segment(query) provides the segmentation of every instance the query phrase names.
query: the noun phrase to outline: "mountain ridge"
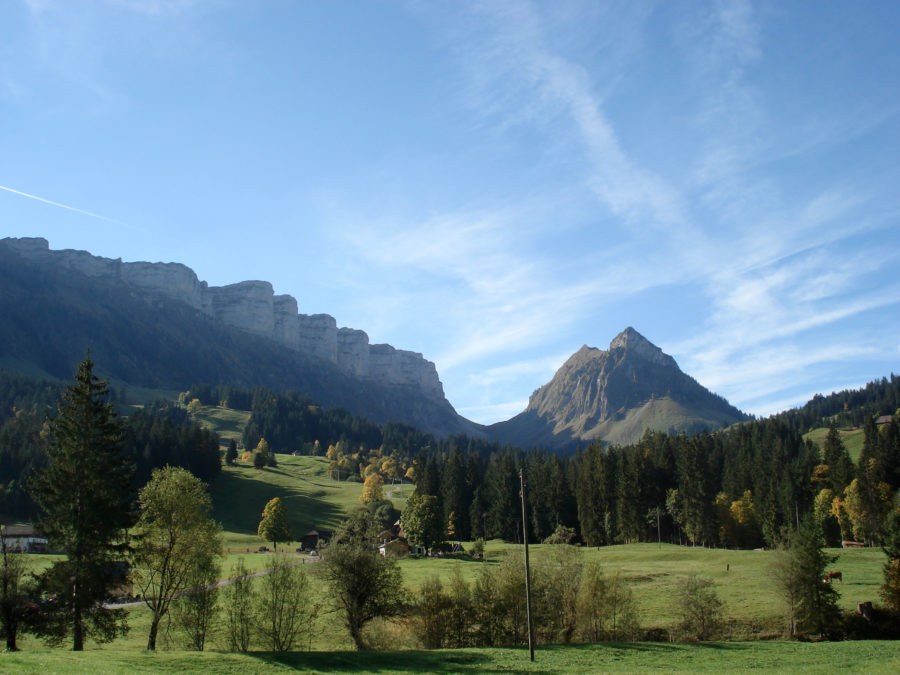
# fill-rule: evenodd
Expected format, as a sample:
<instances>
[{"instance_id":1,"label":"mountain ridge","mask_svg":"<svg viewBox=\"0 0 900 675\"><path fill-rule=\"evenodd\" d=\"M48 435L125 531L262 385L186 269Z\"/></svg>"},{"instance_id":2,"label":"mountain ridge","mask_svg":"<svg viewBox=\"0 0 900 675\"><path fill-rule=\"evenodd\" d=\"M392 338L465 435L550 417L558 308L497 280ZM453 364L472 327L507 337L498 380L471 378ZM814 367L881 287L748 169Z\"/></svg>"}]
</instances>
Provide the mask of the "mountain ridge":
<instances>
[{"instance_id":1,"label":"mountain ridge","mask_svg":"<svg viewBox=\"0 0 900 675\"><path fill-rule=\"evenodd\" d=\"M673 359L630 326L613 338L607 351L583 345L559 369L552 380L534 391L525 410L511 419L486 427L460 416L446 398L435 365L420 354L370 342L365 331L338 326L328 314L300 315L295 297L275 294L269 281L248 281L212 288L185 265L177 263L124 262L73 250L54 251L44 238L0 239L0 312L7 320L0 324L0 367L66 379L88 346L109 376L127 383L151 388L182 389L197 383L303 391L324 405L342 407L374 422L400 421L440 436L464 434L527 448L539 445L563 450L580 441L633 442L648 428L658 431L693 431L745 419L745 415L683 373Z\"/></svg>"},{"instance_id":2,"label":"mountain ridge","mask_svg":"<svg viewBox=\"0 0 900 675\"><path fill-rule=\"evenodd\" d=\"M276 295L270 282L255 280L247 280L219 287L211 286L200 280L192 269L180 263L125 262L71 249L51 250L45 238L7 238L0 241L26 260L51 262L93 278L131 286L144 291L157 292L184 303L206 315L246 332L271 339L282 346L331 363L346 373L362 378L419 388L424 396L437 400L444 399L444 393L434 363L425 359L421 353L397 349L387 344L370 344L368 336L363 330L337 326L335 318L326 314L300 314L297 299L289 295Z\"/></svg>"},{"instance_id":3,"label":"mountain ridge","mask_svg":"<svg viewBox=\"0 0 900 675\"><path fill-rule=\"evenodd\" d=\"M57 253L44 248L45 240L26 240L22 256L22 240L1 239L0 244L0 356L0 368L67 380L88 347L105 376L134 385L162 389L184 389L195 383L225 384L244 388L263 386L277 391L292 389L307 393L324 405L341 407L376 422L399 421L441 435L460 433L483 436L480 426L460 416L444 396L433 364L412 352L403 352L388 345L369 345L365 333L351 329L334 329L335 344L348 343L356 348L345 350L347 360L323 358L315 348L297 349L258 331L247 331L246 321L229 320L228 312L207 311L197 302L184 302L183 291L193 292L195 276L191 269L177 263L123 263L77 251ZM414 355L406 363L417 363L435 378L402 377L403 369L397 368L395 377L379 377L377 370L361 376L361 364L380 362L403 366L404 354ZM152 281L146 285L122 282L122 269L128 278L135 270ZM267 282L253 284L269 295ZM180 283L171 283L173 271ZM339 343L338 335L348 336Z\"/></svg>"},{"instance_id":4,"label":"mountain ridge","mask_svg":"<svg viewBox=\"0 0 900 675\"><path fill-rule=\"evenodd\" d=\"M558 447L597 440L623 444L634 442L648 429L666 432L695 431L714 428L746 419L746 415L703 387L692 378L681 371L674 359L630 326L612 339L608 351L583 345L557 371L552 379L533 393L525 410L511 419L488 427L489 437L519 445L524 439L533 439L531 444Z\"/></svg>"}]
</instances>

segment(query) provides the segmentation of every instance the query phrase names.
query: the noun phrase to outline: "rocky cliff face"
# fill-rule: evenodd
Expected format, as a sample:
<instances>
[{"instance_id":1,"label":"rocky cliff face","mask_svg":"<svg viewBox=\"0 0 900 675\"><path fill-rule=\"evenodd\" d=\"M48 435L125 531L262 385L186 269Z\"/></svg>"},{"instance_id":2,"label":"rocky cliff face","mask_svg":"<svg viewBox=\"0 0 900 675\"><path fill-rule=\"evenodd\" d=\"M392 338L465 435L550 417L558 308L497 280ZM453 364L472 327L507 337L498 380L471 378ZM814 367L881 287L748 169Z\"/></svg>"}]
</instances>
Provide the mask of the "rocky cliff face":
<instances>
[{"instance_id":1,"label":"rocky cliff face","mask_svg":"<svg viewBox=\"0 0 900 675\"><path fill-rule=\"evenodd\" d=\"M264 281L246 281L222 287L210 287L185 265L170 263L126 262L91 255L87 252L71 250L50 250L48 240L41 238L6 238L1 242L27 260L46 260L91 277L110 280L178 300L225 324L249 333L270 339L279 345L334 365L343 373L360 379L418 388L428 399L443 400L444 394L435 366L418 353L394 349L389 345L370 345L368 335L361 330L338 328L334 318L325 314L309 315L299 314L297 300L289 295L275 295L272 285Z\"/></svg>"},{"instance_id":2,"label":"rocky cliff face","mask_svg":"<svg viewBox=\"0 0 900 675\"><path fill-rule=\"evenodd\" d=\"M584 345L563 364L551 381L534 392L525 411L510 420L489 427L490 435L499 440L528 447L535 444L553 446L565 445L580 441L600 440L613 443L635 443L647 428L663 432L714 429L746 418L741 412L682 372L673 358L662 351L630 327L613 339L606 351Z\"/></svg>"}]
</instances>

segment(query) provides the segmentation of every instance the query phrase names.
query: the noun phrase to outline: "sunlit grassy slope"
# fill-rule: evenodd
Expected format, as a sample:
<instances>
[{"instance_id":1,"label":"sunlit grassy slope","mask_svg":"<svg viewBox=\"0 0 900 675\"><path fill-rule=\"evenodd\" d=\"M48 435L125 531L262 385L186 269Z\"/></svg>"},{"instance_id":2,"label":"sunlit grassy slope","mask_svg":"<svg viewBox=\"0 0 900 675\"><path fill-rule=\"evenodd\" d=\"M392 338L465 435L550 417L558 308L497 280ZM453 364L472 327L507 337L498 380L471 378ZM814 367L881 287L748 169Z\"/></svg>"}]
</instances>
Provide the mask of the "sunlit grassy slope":
<instances>
[{"instance_id":1,"label":"sunlit grassy slope","mask_svg":"<svg viewBox=\"0 0 900 675\"><path fill-rule=\"evenodd\" d=\"M851 458L855 462L857 462L862 450L864 435L863 429L855 427L847 429L838 429L841 439ZM828 432L828 428L817 428L804 435L804 438L811 441L817 445L821 450Z\"/></svg>"},{"instance_id":2,"label":"sunlit grassy slope","mask_svg":"<svg viewBox=\"0 0 900 675\"><path fill-rule=\"evenodd\" d=\"M255 548L264 543L255 536L263 508L271 498L280 497L286 507L291 528L298 539L312 529L334 530L354 509L361 507L362 483L334 480L329 476L327 459L319 457L277 455L278 466L256 469L248 464L239 462L233 467L224 466L222 473L211 490L214 508L213 517L223 524L229 548Z\"/></svg>"},{"instance_id":3,"label":"sunlit grassy slope","mask_svg":"<svg viewBox=\"0 0 900 675\"><path fill-rule=\"evenodd\" d=\"M608 573L619 571L631 582L648 626L671 628L676 622L675 610L671 600L688 574L695 573L708 576L715 581L732 617L748 626L746 637L769 635L780 632L781 610L779 601L765 571L772 554L764 551L734 551L649 544L580 549L585 560L598 560ZM361 483L331 480L328 470L328 460L321 457L278 455L279 467L258 470L241 463L233 467L226 467L213 489L214 514L226 531L227 547L235 554L255 550L264 543L255 535L262 510L268 500L278 495L285 502L294 534L298 537L313 529L334 530L347 515L360 506ZM832 550L839 557L832 567L843 572L844 583L838 585L843 609L853 610L860 601L877 600L884 554L878 549ZM448 581L454 567L459 567L467 579L474 581L482 563L468 560L408 558L400 562L406 586L413 592L429 577L436 576ZM230 423L237 432L241 418L225 409L204 409L222 428ZM552 546L537 545L530 548L536 569L551 565ZM487 565L495 564L504 553L518 547L499 541L487 543ZM385 487L386 494L401 510L408 494L392 493L390 485ZM255 568L259 561L253 556L248 560Z\"/></svg>"},{"instance_id":4,"label":"sunlit grassy slope","mask_svg":"<svg viewBox=\"0 0 900 675\"><path fill-rule=\"evenodd\" d=\"M206 406L192 416L195 420L218 434L221 442L226 446L231 439L240 442L244 429L250 418L250 411L234 410L218 406Z\"/></svg>"}]
</instances>

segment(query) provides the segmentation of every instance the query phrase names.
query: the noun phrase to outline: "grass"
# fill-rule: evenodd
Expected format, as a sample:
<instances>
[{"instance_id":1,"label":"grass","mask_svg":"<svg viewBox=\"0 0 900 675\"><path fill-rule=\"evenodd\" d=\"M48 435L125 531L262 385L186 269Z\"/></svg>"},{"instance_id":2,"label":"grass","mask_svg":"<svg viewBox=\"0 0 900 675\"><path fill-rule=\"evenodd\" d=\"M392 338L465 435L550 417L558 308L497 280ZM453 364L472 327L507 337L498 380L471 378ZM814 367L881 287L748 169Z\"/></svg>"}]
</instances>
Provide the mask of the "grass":
<instances>
[{"instance_id":1,"label":"grass","mask_svg":"<svg viewBox=\"0 0 900 675\"><path fill-rule=\"evenodd\" d=\"M862 428L856 427L845 429L838 429L839 435L853 462L857 463L861 453L864 439L864 432ZM824 442L829 430L827 427L813 429L813 430L804 435L804 439L812 441L821 451L824 445Z\"/></svg>"},{"instance_id":2,"label":"grass","mask_svg":"<svg viewBox=\"0 0 900 675\"><path fill-rule=\"evenodd\" d=\"M22 653L0 654L0 671L12 673L136 673L145 672L270 673L288 672L455 673L527 672L559 673L632 672L769 672L830 673L840 669L850 672L889 673L900 671L897 643L874 641L812 644L771 640L701 644L645 643L538 647L535 664L528 663L527 649L408 650L361 653L350 651L350 642L335 613L323 613L307 646L314 652L277 655L262 651L245 654L223 653L221 639L214 639L213 650L201 654L181 651L173 632L168 651L144 652L150 615L144 606L129 610L130 635L100 649L91 643L83 654L48 649L31 637L21 639ZM695 572L712 578L742 638L773 637L781 632L781 606L765 570L772 554L764 551L735 551L648 544L579 549L585 560L598 560L608 574L618 571L632 584L644 628L672 628L677 621L673 601L685 577ZM263 543L255 533L265 502L278 495L285 502L293 530L298 537L311 529L333 529L360 504L361 483L332 481L325 458L278 455L279 467L257 470L245 464L225 468L213 489L214 517L224 524L228 554L222 566L225 578L239 557L252 572L264 568L272 559L268 554L252 554ZM838 558L831 568L843 572L844 582L838 585L842 609L853 610L858 602L876 599L884 556L880 549L831 550ZM472 583L484 565L496 565L505 552L522 548L495 539L486 543L486 563L464 559L405 558L399 562L406 588L412 594L432 575L448 581L455 567ZM247 414L220 408L205 408L200 414L204 423L225 438L241 435ZM381 643L395 649L413 645L411 639L389 625L382 626ZM531 547L533 568L538 571L552 565L552 546L535 545ZM47 565L52 556L35 556L35 568ZM405 495L389 495L401 509ZM315 578L315 565L308 568Z\"/></svg>"},{"instance_id":3,"label":"grass","mask_svg":"<svg viewBox=\"0 0 900 675\"><path fill-rule=\"evenodd\" d=\"M247 411L235 410L219 406L204 406L196 413L192 415L193 419L218 434L223 445L227 446L229 440L241 441L244 429L249 421L251 412Z\"/></svg>"},{"instance_id":4,"label":"grass","mask_svg":"<svg viewBox=\"0 0 900 675\"><path fill-rule=\"evenodd\" d=\"M359 498L362 492L362 483L332 480L329 476L327 459L320 457L277 455L278 466L258 469L241 462L232 467L225 466L211 491L214 506L213 517L224 525L226 532L226 546L237 553L247 549L254 550L264 543L256 535L263 508L271 498L280 497L286 506L292 530L298 538L313 529L334 530L355 509L361 505Z\"/></svg>"},{"instance_id":5,"label":"grass","mask_svg":"<svg viewBox=\"0 0 900 675\"><path fill-rule=\"evenodd\" d=\"M330 673L617 673L660 672L693 673L734 673L751 671L812 674L841 672L896 673L900 665L896 643L881 641L828 643L772 642L679 644L667 643L645 643L539 647L535 652L535 661L530 663L527 649L506 648L414 651L353 652L349 651L276 654L261 652L242 654L207 652L117 652L109 650L89 650L78 654L59 650L0 654L0 668L6 673L70 673L74 675L105 675L123 673L195 672L226 675L252 673L266 674L291 672Z\"/></svg>"},{"instance_id":6,"label":"grass","mask_svg":"<svg viewBox=\"0 0 900 675\"><path fill-rule=\"evenodd\" d=\"M538 646L534 665L529 662L527 650L510 648L419 651L402 627L382 626L380 643L395 651L352 652L349 639L336 613L322 613L306 647L313 651L280 655L259 651L248 654L226 653L221 638L215 638L208 653L183 652L176 632L170 634L167 648L151 654L145 651L150 612L140 605L129 611L130 635L100 648L90 642L85 653L48 649L28 635L19 642L24 652L0 655L0 673L87 673L97 675L112 673L200 672L211 673L355 672L368 673L485 673L518 672L559 673L704 672L729 673L756 670L764 672L813 673L849 672L894 673L900 668L897 643L873 641L811 644L776 640L739 641L698 644L656 643ZM765 572L772 553L761 551L734 551L649 544L578 549L585 560L598 560L609 574L619 570L632 583L644 627L672 628L677 620L672 603L686 574L697 573L713 578L735 624L745 626L743 637L771 637L781 632L780 605ZM327 460L308 457L285 457L278 470L258 471L246 466L227 468L216 490L232 487L214 498L219 515L230 529L225 534L231 544L240 541L258 547L261 541L244 527L254 529L266 498L278 492L296 508L295 522L305 518L338 519L357 505L361 484L338 483L327 478ZM876 599L883 559L880 549L831 550L839 558L831 568L843 571L844 583L838 585L843 609L853 609L858 601ZM472 582L484 565L495 566L505 553L522 548L495 539L486 543L487 562L455 559L407 558L399 562L406 587L411 594L430 576L448 580L456 567ZM223 563L223 577L240 556L251 570L261 569L272 560L270 555L231 553ZM553 546L530 546L535 571L552 565ZM49 562L50 556L34 556L41 564ZM306 568L315 578L316 566ZM256 499L259 508L247 506ZM326 600L323 588L318 600Z\"/></svg>"},{"instance_id":7,"label":"grass","mask_svg":"<svg viewBox=\"0 0 900 675\"><path fill-rule=\"evenodd\" d=\"M608 575L619 571L630 583L636 599L644 628L673 629L678 621L674 598L686 577L693 574L709 577L716 583L717 591L737 629L737 637L745 639L777 637L782 631L782 607L778 596L769 579L766 568L772 558L772 552L693 548L664 544L633 544L580 550L585 561L594 560L599 562ZM841 595L839 607L854 612L858 603L878 599L884 555L880 549L832 549L828 552L838 557L830 569L842 570L844 582L835 584ZM464 578L471 583L476 579L483 564L495 565L505 551L521 548L496 540L487 543L487 563L453 559L407 558L400 561L405 585L412 591L417 590L425 580L435 576L447 584L455 566L460 569ZM530 545L532 568L538 572L553 565L551 545Z\"/></svg>"}]
</instances>

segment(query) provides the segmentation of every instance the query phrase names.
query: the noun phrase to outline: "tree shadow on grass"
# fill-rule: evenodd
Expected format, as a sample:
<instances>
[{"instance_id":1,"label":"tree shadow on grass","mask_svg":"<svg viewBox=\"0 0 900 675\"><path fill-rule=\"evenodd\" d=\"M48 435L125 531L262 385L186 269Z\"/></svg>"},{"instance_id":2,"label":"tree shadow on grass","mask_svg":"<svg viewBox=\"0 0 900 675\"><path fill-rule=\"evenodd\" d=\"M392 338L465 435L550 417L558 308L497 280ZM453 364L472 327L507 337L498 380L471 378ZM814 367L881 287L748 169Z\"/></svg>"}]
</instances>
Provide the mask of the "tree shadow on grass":
<instances>
[{"instance_id":1,"label":"tree shadow on grass","mask_svg":"<svg viewBox=\"0 0 900 675\"><path fill-rule=\"evenodd\" d=\"M537 651L546 652L557 651L592 651L601 650L605 648L611 650L650 652L673 652L679 649L678 643L631 642L597 642L599 643L577 644L556 644L537 647Z\"/></svg>"},{"instance_id":2,"label":"tree shadow on grass","mask_svg":"<svg viewBox=\"0 0 900 675\"><path fill-rule=\"evenodd\" d=\"M578 672L589 672L592 663L600 670L604 669L604 659L613 663L625 661L631 653L658 654L665 659L678 659L678 655L699 647L711 649L743 651L753 647L744 644L715 642L701 643L610 642L589 644L547 645L535 648L535 664L529 664L527 648L520 647L450 650L432 650L351 652L259 653L250 655L272 666L286 667L298 671L326 672L411 673L484 673L537 672L562 675L571 671L573 665Z\"/></svg>"},{"instance_id":3,"label":"tree shadow on grass","mask_svg":"<svg viewBox=\"0 0 900 675\"><path fill-rule=\"evenodd\" d=\"M297 490L256 479L252 473L226 471L220 474L212 490L213 500L213 517L223 524L224 529L241 534L256 534L262 511L268 501L275 497L280 497L287 511L289 521L296 537L301 537L314 526L320 528L342 521L345 515L338 507L328 501L305 494Z\"/></svg>"},{"instance_id":4,"label":"tree shadow on grass","mask_svg":"<svg viewBox=\"0 0 900 675\"><path fill-rule=\"evenodd\" d=\"M299 671L331 672L410 673L479 673L488 671L491 659L486 655L471 651L449 652L445 650L388 652L379 651L357 652L348 652L256 653L251 655L270 665L276 664Z\"/></svg>"}]
</instances>

